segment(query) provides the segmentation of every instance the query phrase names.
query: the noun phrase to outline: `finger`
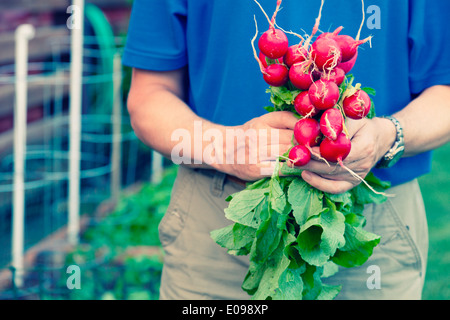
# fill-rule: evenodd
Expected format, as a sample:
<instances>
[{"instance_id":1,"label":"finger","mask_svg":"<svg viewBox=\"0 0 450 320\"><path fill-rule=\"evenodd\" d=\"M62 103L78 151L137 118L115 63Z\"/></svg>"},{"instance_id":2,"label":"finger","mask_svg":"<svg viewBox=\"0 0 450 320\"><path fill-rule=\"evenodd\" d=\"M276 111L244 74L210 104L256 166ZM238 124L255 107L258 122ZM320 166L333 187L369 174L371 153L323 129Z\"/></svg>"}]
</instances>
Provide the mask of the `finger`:
<instances>
[{"instance_id":1,"label":"finger","mask_svg":"<svg viewBox=\"0 0 450 320\"><path fill-rule=\"evenodd\" d=\"M313 147L311 151L311 157L312 159L310 163L303 168L305 169L309 169L318 173L323 174L331 174L335 175L345 173L348 171L344 169L337 163L329 162L321 157L319 147ZM367 146L362 145L362 147L360 143L352 143L352 149L347 158L343 161L346 166L356 172L365 172L367 168L367 154L370 153L367 149Z\"/></svg>"},{"instance_id":2,"label":"finger","mask_svg":"<svg viewBox=\"0 0 450 320\"><path fill-rule=\"evenodd\" d=\"M360 181L360 179L358 179L354 176L346 172L346 173L336 175L332 174L316 174L320 177L327 180L334 181L346 181L351 183L355 185L359 183Z\"/></svg>"},{"instance_id":3,"label":"finger","mask_svg":"<svg viewBox=\"0 0 450 320\"><path fill-rule=\"evenodd\" d=\"M259 161L276 161L280 156L284 154L290 149L291 145L289 144L278 144L274 145L271 145L261 146L258 151L259 157Z\"/></svg>"},{"instance_id":4,"label":"finger","mask_svg":"<svg viewBox=\"0 0 450 320\"><path fill-rule=\"evenodd\" d=\"M366 125L367 121L367 119L360 119L356 120L349 118L347 118L345 122L346 127L348 131L350 137L348 138L352 139L359 130Z\"/></svg>"},{"instance_id":5,"label":"finger","mask_svg":"<svg viewBox=\"0 0 450 320\"><path fill-rule=\"evenodd\" d=\"M370 163L373 150L371 147L373 145L367 141L364 137L358 135L358 132L352 139L352 143L350 152L344 161L346 165L353 168L357 168L363 166L368 160Z\"/></svg>"},{"instance_id":6,"label":"finger","mask_svg":"<svg viewBox=\"0 0 450 320\"><path fill-rule=\"evenodd\" d=\"M293 130L287 129L279 129L278 132L278 142L282 144L291 144L291 143L293 139Z\"/></svg>"},{"instance_id":7,"label":"finger","mask_svg":"<svg viewBox=\"0 0 450 320\"><path fill-rule=\"evenodd\" d=\"M325 178L333 180L344 180L352 182L357 182L361 179L356 179L356 175L364 178L368 174L367 166L357 167L359 166L353 167L344 163L344 167L338 164L334 163L329 163L330 166L324 165L319 161L311 160L308 164L302 167L299 167L300 169L309 171L317 174Z\"/></svg>"},{"instance_id":8,"label":"finger","mask_svg":"<svg viewBox=\"0 0 450 320\"><path fill-rule=\"evenodd\" d=\"M318 160L312 159L304 166L298 168L301 169L311 171L318 174L330 174L328 175L336 174L340 174L344 172L344 171L339 165L339 164L326 162L322 160Z\"/></svg>"},{"instance_id":9,"label":"finger","mask_svg":"<svg viewBox=\"0 0 450 320\"><path fill-rule=\"evenodd\" d=\"M328 173L328 174L344 172L338 163L330 162L323 158L320 153L320 148L319 146L315 146L310 149L311 153L311 158L312 158L310 166L305 166L304 169L311 169L312 171L316 171L316 170L321 173Z\"/></svg>"},{"instance_id":10,"label":"finger","mask_svg":"<svg viewBox=\"0 0 450 320\"><path fill-rule=\"evenodd\" d=\"M256 166L259 170L261 176L263 177L267 177L272 176L276 166L276 161L262 161L258 163L257 162Z\"/></svg>"},{"instance_id":11,"label":"finger","mask_svg":"<svg viewBox=\"0 0 450 320\"><path fill-rule=\"evenodd\" d=\"M308 171L302 171L302 177L307 183L316 188L322 191L333 194L340 194L345 192L353 188L356 185L348 181L342 181L330 180Z\"/></svg>"},{"instance_id":12,"label":"finger","mask_svg":"<svg viewBox=\"0 0 450 320\"><path fill-rule=\"evenodd\" d=\"M254 143L254 147L266 145L291 145L293 137L293 130L287 129L273 129L273 128L268 131L270 132L264 130L260 130L258 137L259 138L249 142Z\"/></svg>"},{"instance_id":13,"label":"finger","mask_svg":"<svg viewBox=\"0 0 450 320\"><path fill-rule=\"evenodd\" d=\"M263 115L266 124L274 128L285 129L289 129L293 130L295 126L295 125L299 119L295 117L293 113L288 111L276 111L278 112L273 112Z\"/></svg>"}]
</instances>

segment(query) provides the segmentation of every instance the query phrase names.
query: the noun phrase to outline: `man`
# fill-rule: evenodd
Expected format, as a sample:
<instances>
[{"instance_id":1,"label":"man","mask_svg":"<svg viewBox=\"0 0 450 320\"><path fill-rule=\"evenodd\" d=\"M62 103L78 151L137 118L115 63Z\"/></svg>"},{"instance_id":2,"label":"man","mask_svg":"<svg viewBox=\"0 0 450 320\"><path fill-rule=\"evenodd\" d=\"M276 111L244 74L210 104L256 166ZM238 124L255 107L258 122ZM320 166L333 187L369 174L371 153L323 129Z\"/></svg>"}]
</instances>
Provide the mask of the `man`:
<instances>
[{"instance_id":1,"label":"man","mask_svg":"<svg viewBox=\"0 0 450 320\"><path fill-rule=\"evenodd\" d=\"M253 57L250 41L255 32L254 15L261 30L269 25L254 0L181 0L151 1L135 0L123 63L134 68L128 106L134 130L144 143L170 158L182 138L189 142L191 150L181 149L185 165L180 166L169 208L160 226L160 236L166 255L161 288L161 299L247 299L248 295L240 288L248 267L248 258L229 255L210 239L209 232L230 224L223 212L226 197L244 188L244 182L257 180L273 158L248 161L255 150L278 150L280 155L291 146L292 131L297 120L290 112L266 113L263 107L270 103L258 65ZM394 116L390 119L380 117L347 122L353 148L344 163L363 178L371 169L380 179L392 182L392 193L398 195L383 204L366 206L367 229L381 236L382 241L366 264L360 268L342 270L329 281L344 285L338 299L420 299L425 274L428 240L424 207L416 178L430 170L431 151L449 141L450 131L450 46L446 40L450 38L450 30L444 14L450 11L450 3L443 1L384 1L365 2L366 22L360 36L373 34L372 47L365 45L360 49L353 73L357 82L376 89L375 104L378 116ZM303 168L302 178L317 189L333 193L344 193L360 182L342 169L332 171L324 162L313 160ZM356 35L362 20L361 3L357 1L325 1L320 26L322 31L334 30L339 24L344 26L343 34ZM320 1L302 1L284 0L276 23L287 31L311 30L319 11ZM232 159L236 161L213 161L202 157L211 143L199 144L195 137L200 125L202 132L220 132L224 138L230 130L278 132L278 139L265 138L266 144L254 143L251 138L242 144L212 143L216 159ZM381 274L381 288L371 291L367 285L368 274L366 265L378 266ZM264 0L259 2L269 15L275 10L276 0ZM385 157L392 154L402 155L401 159ZM247 160L243 164L237 157L243 154ZM186 134L182 136L172 134L181 130ZM378 163L387 168L374 169ZM299 39L290 37L291 45Z\"/></svg>"}]
</instances>

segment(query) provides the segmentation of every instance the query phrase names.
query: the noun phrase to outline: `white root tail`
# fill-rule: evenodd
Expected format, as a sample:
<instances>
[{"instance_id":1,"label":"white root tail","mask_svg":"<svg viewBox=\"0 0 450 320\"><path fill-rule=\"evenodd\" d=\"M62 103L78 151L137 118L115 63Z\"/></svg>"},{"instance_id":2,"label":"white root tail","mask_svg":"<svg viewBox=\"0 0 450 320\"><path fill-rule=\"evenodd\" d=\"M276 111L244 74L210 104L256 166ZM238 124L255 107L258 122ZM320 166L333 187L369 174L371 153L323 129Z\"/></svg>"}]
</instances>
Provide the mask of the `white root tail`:
<instances>
[{"instance_id":1,"label":"white root tail","mask_svg":"<svg viewBox=\"0 0 450 320\"><path fill-rule=\"evenodd\" d=\"M266 72L264 67L261 61L258 56L257 51L256 51L254 43L258 35L258 28L257 23L255 15L254 18L256 30L254 37L252 38L251 43L253 51L254 57L258 63L260 70L262 73L267 75L267 72Z\"/></svg>"},{"instance_id":2,"label":"white root tail","mask_svg":"<svg viewBox=\"0 0 450 320\"><path fill-rule=\"evenodd\" d=\"M357 42L360 38L360 34L365 20L365 9L364 0L361 0L362 4L362 21L356 37L355 39Z\"/></svg>"},{"instance_id":3,"label":"white root tail","mask_svg":"<svg viewBox=\"0 0 450 320\"><path fill-rule=\"evenodd\" d=\"M369 185L367 181L354 172L343 164L342 160L339 160L339 165L344 169L349 172L352 176L364 183L370 190L376 194L382 195L388 197L393 197L396 195L391 194L387 194L383 192L380 192L376 190L371 186Z\"/></svg>"},{"instance_id":4,"label":"white root tail","mask_svg":"<svg viewBox=\"0 0 450 320\"><path fill-rule=\"evenodd\" d=\"M275 19L276 21L276 16L280 8L282 0L277 0L277 3L276 8L271 19L269 17L261 5L257 0L254 0L254 1L259 7L266 18L269 24L269 28L272 29L274 29L276 24Z\"/></svg>"},{"instance_id":5,"label":"white root tail","mask_svg":"<svg viewBox=\"0 0 450 320\"><path fill-rule=\"evenodd\" d=\"M323 4L324 6L324 0L321 0L321 3L318 15L315 21L315 25L314 26L311 34L306 41L303 48L308 49L311 41L314 36L318 30L319 27L322 14Z\"/></svg>"},{"instance_id":6,"label":"white root tail","mask_svg":"<svg viewBox=\"0 0 450 320\"><path fill-rule=\"evenodd\" d=\"M318 159L319 160L323 161L328 165L326 166L330 167L330 165L328 161L319 154L313 151L311 147L310 146L306 146L312 155Z\"/></svg>"},{"instance_id":7,"label":"white root tail","mask_svg":"<svg viewBox=\"0 0 450 320\"><path fill-rule=\"evenodd\" d=\"M286 160L287 165L292 168L296 167L294 165L295 161L289 158L282 155L278 155L276 156L282 159Z\"/></svg>"},{"instance_id":8,"label":"white root tail","mask_svg":"<svg viewBox=\"0 0 450 320\"><path fill-rule=\"evenodd\" d=\"M253 1L259 6L259 7L266 18L269 24L270 25L271 25L271 21L267 14L262 7L260 3L256 0Z\"/></svg>"}]
</instances>

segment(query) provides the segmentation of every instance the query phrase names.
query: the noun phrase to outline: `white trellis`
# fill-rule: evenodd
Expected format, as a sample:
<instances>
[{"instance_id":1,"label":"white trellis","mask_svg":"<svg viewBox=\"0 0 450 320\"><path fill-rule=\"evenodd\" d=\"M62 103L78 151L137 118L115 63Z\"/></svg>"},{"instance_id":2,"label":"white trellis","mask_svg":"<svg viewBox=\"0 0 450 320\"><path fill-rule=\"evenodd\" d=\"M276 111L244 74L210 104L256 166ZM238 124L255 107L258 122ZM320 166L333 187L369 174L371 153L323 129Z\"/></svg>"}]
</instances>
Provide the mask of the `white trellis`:
<instances>
[{"instance_id":1,"label":"white trellis","mask_svg":"<svg viewBox=\"0 0 450 320\"><path fill-rule=\"evenodd\" d=\"M81 113L82 91L83 63L83 49L84 45L83 38L83 34L84 0L73 0L73 6L78 9L78 14L74 17L82 20L74 23L74 26L71 30L71 54L70 77L70 155L69 178L69 208L68 231L68 241L75 246L78 242L80 223L80 199L79 195L80 191L80 172L81 150Z\"/></svg>"},{"instance_id":2,"label":"white trellis","mask_svg":"<svg viewBox=\"0 0 450 320\"><path fill-rule=\"evenodd\" d=\"M12 76L8 68L0 67L0 84L14 85L15 102L14 107L14 133L13 156L0 159L0 166L7 167L13 162L12 173L0 172L0 205L6 201L4 197L12 193L11 265L15 271L14 276L15 285L19 287L23 284L25 243L27 238L26 221L28 200L37 193L49 197L50 207L42 210L58 211L54 207L63 207L67 224L67 242L72 245L79 243L80 229L80 208L88 195L83 193L83 181L108 176L109 182L102 185L102 191L107 189L109 197L118 198L122 185L126 185L140 179L135 174L138 149L138 139L129 126L129 119L122 114L122 70L120 49L114 47L114 54L108 55L112 66L107 75L89 75L94 64L89 64L90 54L96 59L101 55L90 47L89 43L97 41L84 34L83 23L72 22L69 38L51 40L55 56L65 52L70 52L70 62L54 61L44 67L41 75L30 75L30 71L34 72L38 62L29 62L28 44L39 31L30 25L22 25L17 28L15 35L14 75ZM43 119L41 126L45 132L49 131L52 146L27 146L27 137L37 128L27 124L27 113L30 102L27 98L27 94L40 85L53 87L48 90L43 90L50 100L56 100L58 113L49 119ZM86 94L83 87L103 81L111 82L112 98L107 110L107 114L83 114L82 108ZM162 177L163 165L163 157L155 151L149 151L152 163L150 170L151 182L158 183ZM108 145L108 159L104 159L102 154L91 153L83 151L83 146L94 143ZM47 159L53 163L49 166L51 170L35 174L33 161ZM71 3L78 13L71 18L82 18L86 12L84 0L75 0ZM61 110L63 91L68 93L68 114L63 114ZM58 149L61 144L61 132L67 140L68 150ZM48 187L56 192L56 196L45 195ZM88 160L94 164L86 168ZM68 190L61 190L61 186L66 186ZM36 201L47 201L38 197ZM123 44L119 38L119 47ZM27 180L27 175L33 178Z\"/></svg>"},{"instance_id":3,"label":"white trellis","mask_svg":"<svg viewBox=\"0 0 450 320\"><path fill-rule=\"evenodd\" d=\"M35 31L32 25L26 24L18 27L15 34L16 45L15 56L16 65L15 74L15 96L14 119L14 178L13 201L13 219L12 264L17 269L15 282L18 286L22 286L22 272L24 264L23 260L24 246L24 222L25 188L25 161L26 141L27 119L27 87L28 65L28 41L34 37Z\"/></svg>"}]
</instances>

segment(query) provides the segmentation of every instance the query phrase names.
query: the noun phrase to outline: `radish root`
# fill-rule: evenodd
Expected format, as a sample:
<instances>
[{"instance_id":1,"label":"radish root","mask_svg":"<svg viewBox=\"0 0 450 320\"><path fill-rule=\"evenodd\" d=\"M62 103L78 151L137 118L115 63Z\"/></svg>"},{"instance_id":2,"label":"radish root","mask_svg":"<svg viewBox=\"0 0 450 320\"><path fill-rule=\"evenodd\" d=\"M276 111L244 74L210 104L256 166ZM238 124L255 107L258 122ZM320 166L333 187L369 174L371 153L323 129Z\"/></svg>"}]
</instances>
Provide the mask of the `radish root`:
<instances>
[{"instance_id":1,"label":"radish root","mask_svg":"<svg viewBox=\"0 0 450 320\"><path fill-rule=\"evenodd\" d=\"M304 45L304 49L308 49L311 41L314 36L318 30L319 27L322 14L323 4L324 6L324 0L321 0L321 3L318 16L315 21L315 25L314 26L311 34L308 38Z\"/></svg>"},{"instance_id":2,"label":"radish root","mask_svg":"<svg viewBox=\"0 0 450 320\"><path fill-rule=\"evenodd\" d=\"M387 194L383 192L376 191L367 181L354 172L343 164L342 160L339 159L338 161L340 166L347 171L355 178L359 180L365 184L370 190L376 194L381 195L388 197L392 197L396 196L392 194Z\"/></svg>"},{"instance_id":3,"label":"radish root","mask_svg":"<svg viewBox=\"0 0 450 320\"><path fill-rule=\"evenodd\" d=\"M295 161L285 156L282 155L278 155L276 156L282 159L286 160L288 166L292 168L296 166L294 166Z\"/></svg>"},{"instance_id":4,"label":"radish root","mask_svg":"<svg viewBox=\"0 0 450 320\"><path fill-rule=\"evenodd\" d=\"M261 5L257 0L254 0L254 1L259 7L266 18L269 24L269 29L275 30L276 21L275 23L276 16L280 8L282 0L277 0L277 5L271 20Z\"/></svg>"},{"instance_id":5,"label":"radish root","mask_svg":"<svg viewBox=\"0 0 450 320\"><path fill-rule=\"evenodd\" d=\"M323 161L328 165L326 166L331 167L328 161L319 154L313 151L311 147L310 146L306 146L312 155L316 157L319 160Z\"/></svg>"},{"instance_id":6,"label":"radish root","mask_svg":"<svg viewBox=\"0 0 450 320\"><path fill-rule=\"evenodd\" d=\"M270 22L270 27L273 29L275 29L275 22L276 16L278 12L280 9L281 4L282 0L278 0L277 3L277 5L274 13Z\"/></svg>"},{"instance_id":7,"label":"radish root","mask_svg":"<svg viewBox=\"0 0 450 320\"><path fill-rule=\"evenodd\" d=\"M365 11L364 0L361 0L362 4L362 16L363 16L361 24L356 37L355 40L357 41L359 40L361 31L365 20Z\"/></svg>"},{"instance_id":8,"label":"radish root","mask_svg":"<svg viewBox=\"0 0 450 320\"><path fill-rule=\"evenodd\" d=\"M304 37L299 34L294 32L291 30L289 31L285 30L275 23L275 26L282 31L287 34L290 34L295 36L301 39L300 46L302 45L305 40Z\"/></svg>"},{"instance_id":9,"label":"radish root","mask_svg":"<svg viewBox=\"0 0 450 320\"><path fill-rule=\"evenodd\" d=\"M257 0L254 0L254 1L260 8L262 12L266 18L269 24L270 25L271 25L271 21L267 14L264 10L260 4Z\"/></svg>"},{"instance_id":10,"label":"radish root","mask_svg":"<svg viewBox=\"0 0 450 320\"><path fill-rule=\"evenodd\" d=\"M267 75L267 72L266 72L264 67L260 59L259 58L255 48L254 43L258 35L258 28L257 23L255 15L254 18L256 31L254 36L251 41L252 49L253 49L254 57L258 63L259 66L262 73Z\"/></svg>"}]
</instances>

